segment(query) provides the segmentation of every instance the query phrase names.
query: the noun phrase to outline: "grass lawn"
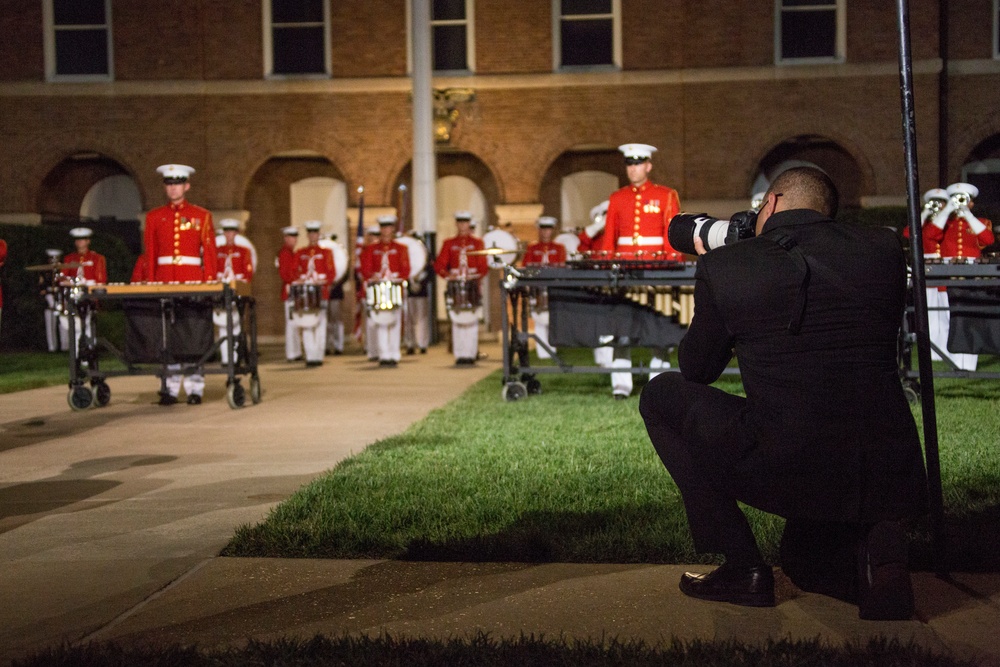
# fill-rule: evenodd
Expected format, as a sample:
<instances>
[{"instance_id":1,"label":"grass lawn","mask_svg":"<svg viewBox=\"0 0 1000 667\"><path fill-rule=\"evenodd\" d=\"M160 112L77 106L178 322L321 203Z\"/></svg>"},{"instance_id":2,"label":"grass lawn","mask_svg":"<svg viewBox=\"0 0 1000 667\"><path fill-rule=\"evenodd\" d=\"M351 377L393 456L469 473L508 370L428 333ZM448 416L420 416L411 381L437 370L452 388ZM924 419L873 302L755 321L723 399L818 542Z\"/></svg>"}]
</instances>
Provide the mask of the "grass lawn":
<instances>
[{"instance_id":1,"label":"grass lawn","mask_svg":"<svg viewBox=\"0 0 1000 667\"><path fill-rule=\"evenodd\" d=\"M510 404L500 400L499 372L472 387L464 395L397 436L376 443L300 490L256 526L242 526L222 554L242 556L371 558L432 560L692 563L704 560L693 551L679 494L651 448L637 409L638 391L627 401L611 401L605 375L541 375L544 394ZM952 569L994 569L1000 519L1000 456L996 456L1000 423L1000 380L936 380L941 455ZM766 557L776 562L782 519L749 509L754 528ZM916 567L931 567L927 525L914 526ZM741 389L739 378L724 378L717 384L735 393ZM1000 359L983 357L984 366L995 371Z\"/></svg>"},{"instance_id":2,"label":"grass lawn","mask_svg":"<svg viewBox=\"0 0 1000 667\"><path fill-rule=\"evenodd\" d=\"M68 354L64 352L51 353L39 352L9 353L0 353L0 394L9 393L23 390L56 385L68 385L69 369Z\"/></svg>"}]
</instances>

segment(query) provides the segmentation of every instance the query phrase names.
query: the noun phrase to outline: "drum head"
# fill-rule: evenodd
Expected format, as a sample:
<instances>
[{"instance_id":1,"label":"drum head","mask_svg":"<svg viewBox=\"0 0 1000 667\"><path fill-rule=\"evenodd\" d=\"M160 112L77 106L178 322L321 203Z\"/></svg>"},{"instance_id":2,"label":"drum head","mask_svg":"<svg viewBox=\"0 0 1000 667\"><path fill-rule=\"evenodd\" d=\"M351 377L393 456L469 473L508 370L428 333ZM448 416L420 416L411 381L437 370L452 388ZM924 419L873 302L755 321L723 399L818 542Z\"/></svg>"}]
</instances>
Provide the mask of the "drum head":
<instances>
[{"instance_id":1,"label":"drum head","mask_svg":"<svg viewBox=\"0 0 1000 667\"><path fill-rule=\"evenodd\" d=\"M580 243L580 239L577 235L570 232L562 232L553 239L555 243L562 245L566 248L567 256L572 258L577 255Z\"/></svg>"},{"instance_id":2,"label":"drum head","mask_svg":"<svg viewBox=\"0 0 1000 667\"><path fill-rule=\"evenodd\" d=\"M414 280L419 273L426 267L428 255L425 245L420 240L413 237L404 235L395 240L407 247L410 267L409 280Z\"/></svg>"},{"instance_id":3,"label":"drum head","mask_svg":"<svg viewBox=\"0 0 1000 667\"><path fill-rule=\"evenodd\" d=\"M516 238L507 231L499 229L494 229L485 233L482 238L485 249L494 248L500 248L513 251L518 250L518 243ZM511 252L498 255L487 255L488 265L492 268L499 268L507 264L511 264L515 261L517 256L516 252Z\"/></svg>"},{"instance_id":4,"label":"drum head","mask_svg":"<svg viewBox=\"0 0 1000 667\"><path fill-rule=\"evenodd\" d=\"M338 242L331 239L322 239L318 242L321 247L330 249L334 259L335 271L333 279L333 283L340 282L346 275L349 263L347 252L344 246Z\"/></svg>"}]
</instances>

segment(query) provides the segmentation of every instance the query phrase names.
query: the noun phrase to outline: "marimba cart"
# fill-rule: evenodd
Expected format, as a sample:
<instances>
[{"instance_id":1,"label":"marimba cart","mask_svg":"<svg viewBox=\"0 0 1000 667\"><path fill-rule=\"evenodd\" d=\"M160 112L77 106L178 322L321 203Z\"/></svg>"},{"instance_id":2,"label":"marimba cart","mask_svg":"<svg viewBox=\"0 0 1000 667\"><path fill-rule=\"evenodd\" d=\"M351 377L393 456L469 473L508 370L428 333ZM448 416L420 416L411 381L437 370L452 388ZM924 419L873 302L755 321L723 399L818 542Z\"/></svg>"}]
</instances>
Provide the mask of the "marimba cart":
<instances>
[{"instance_id":1,"label":"marimba cart","mask_svg":"<svg viewBox=\"0 0 1000 667\"><path fill-rule=\"evenodd\" d=\"M96 324L92 323L90 332L82 332L78 346L70 345L68 403L73 410L83 410L93 406L103 407L109 403L112 393L106 378L129 375L152 375L161 378L161 393L166 392L166 377L180 374L225 374L227 378L227 401L232 409L244 407L248 392L240 383L241 376L249 375L249 398L254 405L261 401L261 389L258 367L256 304L247 282L235 282L114 284L84 287L69 303L70 341L76 340L76 322L102 302L120 301L126 316L125 350L121 350L97 335ZM225 335L216 340L212 314L216 309L224 313ZM125 370L108 370L101 367L101 354L110 356L124 363ZM214 367L209 361L226 346L225 362Z\"/></svg>"},{"instance_id":2,"label":"marimba cart","mask_svg":"<svg viewBox=\"0 0 1000 667\"><path fill-rule=\"evenodd\" d=\"M569 262L564 266L505 267L501 283L503 364L503 398L512 401L540 391L539 374L588 373L606 374L617 373L647 374L652 369L641 363L628 367L574 366L560 356L555 348L617 346L668 348L676 347L685 333L693 300L689 297L694 284L695 263L633 260L582 260ZM530 301L542 291L547 291L550 322L549 345L528 330ZM531 365L527 343L533 339L550 353L554 365Z\"/></svg>"},{"instance_id":3,"label":"marimba cart","mask_svg":"<svg viewBox=\"0 0 1000 667\"><path fill-rule=\"evenodd\" d=\"M968 327L978 330L977 341L973 349L951 351L994 354L1000 354L1000 258L993 257L964 261L936 261L928 259L925 265L925 280L927 289L948 288L949 307L928 307L929 311L950 310L950 327L959 330ZM913 405L920 401L919 372L911 367L916 339L913 316L914 308L912 301L908 301L900 337L899 356L900 376L908 399ZM946 351L939 350L932 342L930 347L951 367L947 370L934 370L933 377L1000 379L1000 373L964 370L957 367L950 359Z\"/></svg>"}]
</instances>

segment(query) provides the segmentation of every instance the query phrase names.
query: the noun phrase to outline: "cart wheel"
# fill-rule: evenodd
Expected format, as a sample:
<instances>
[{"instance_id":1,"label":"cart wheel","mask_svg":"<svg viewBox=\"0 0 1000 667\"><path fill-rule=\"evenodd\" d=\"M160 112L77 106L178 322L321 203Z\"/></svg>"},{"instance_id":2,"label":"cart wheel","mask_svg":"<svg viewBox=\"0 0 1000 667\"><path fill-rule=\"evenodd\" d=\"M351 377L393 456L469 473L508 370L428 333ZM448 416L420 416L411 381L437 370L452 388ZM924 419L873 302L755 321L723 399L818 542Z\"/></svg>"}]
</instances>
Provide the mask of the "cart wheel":
<instances>
[{"instance_id":1,"label":"cart wheel","mask_svg":"<svg viewBox=\"0 0 1000 667\"><path fill-rule=\"evenodd\" d=\"M528 394L533 395L537 395L542 393L541 382L537 379L533 378L526 381L526 389Z\"/></svg>"},{"instance_id":2,"label":"cart wheel","mask_svg":"<svg viewBox=\"0 0 1000 667\"><path fill-rule=\"evenodd\" d=\"M916 405L920 403L920 390L919 383L913 381L903 383L903 391L909 404L912 405Z\"/></svg>"},{"instance_id":3,"label":"cart wheel","mask_svg":"<svg viewBox=\"0 0 1000 667\"><path fill-rule=\"evenodd\" d=\"M250 397L253 404L258 404L262 401L261 386L259 376L255 375L250 377L249 386Z\"/></svg>"},{"instance_id":4,"label":"cart wheel","mask_svg":"<svg viewBox=\"0 0 1000 667\"><path fill-rule=\"evenodd\" d=\"M522 382L510 382L503 387L502 392L502 397L509 402L516 401L526 397L528 393L527 387Z\"/></svg>"},{"instance_id":5,"label":"cart wheel","mask_svg":"<svg viewBox=\"0 0 1000 667\"><path fill-rule=\"evenodd\" d=\"M67 399L70 407L75 411L81 411L90 408L94 402L94 395L89 387L85 385L79 385L70 389Z\"/></svg>"},{"instance_id":6,"label":"cart wheel","mask_svg":"<svg viewBox=\"0 0 1000 667\"><path fill-rule=\"evenodd\" d=\"M242 408L245 404L246 400L246 392L238 380L228 386L227 391L227 401L232 409Z\"/></svg>"},{"instance_id":7,"label":"cart wheel","mask_svg":"<svg viewBox=\"0 0 1000 667\"><path fill-rule=\"evenodd\" d=\"M109 404L111 397L111 390L108 384L102 380L93 383L92 390L94 395L95 405L98 407L104 407Z\"/></svg>"}]
</instances>

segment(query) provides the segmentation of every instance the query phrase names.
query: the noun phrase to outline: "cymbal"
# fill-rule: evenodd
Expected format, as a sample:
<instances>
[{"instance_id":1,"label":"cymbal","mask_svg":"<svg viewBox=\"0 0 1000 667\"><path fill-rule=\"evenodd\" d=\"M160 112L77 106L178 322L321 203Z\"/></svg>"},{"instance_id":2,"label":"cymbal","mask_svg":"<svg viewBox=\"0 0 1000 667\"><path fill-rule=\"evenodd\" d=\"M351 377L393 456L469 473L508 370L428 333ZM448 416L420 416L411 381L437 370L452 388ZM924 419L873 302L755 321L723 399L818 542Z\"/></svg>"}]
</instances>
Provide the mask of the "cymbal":
<instances>
[{"instance_id":1,"label":"cymbal","mask_svg":"<svg viewBox=\"0 0 1000 667\"><path fill-rule=\"evenodd\" d=\"M513 250L502 248L494 247L481 250L466 251L466 255L491 255L514 254L518 254L521 252L518 248Z\"/></svg>"},{"instance_id":2,"label":"cymbal","mask_svg":"<svg viewBox=\"0 0 1000 667\"><path fill-rule=\"evenodd\" d=\"M72 262L68 263L45 264L35 265L25 267L25 270L31 272L38 272L78 268L84 265L78 262Z\"/></svg>"}]
</instances>

